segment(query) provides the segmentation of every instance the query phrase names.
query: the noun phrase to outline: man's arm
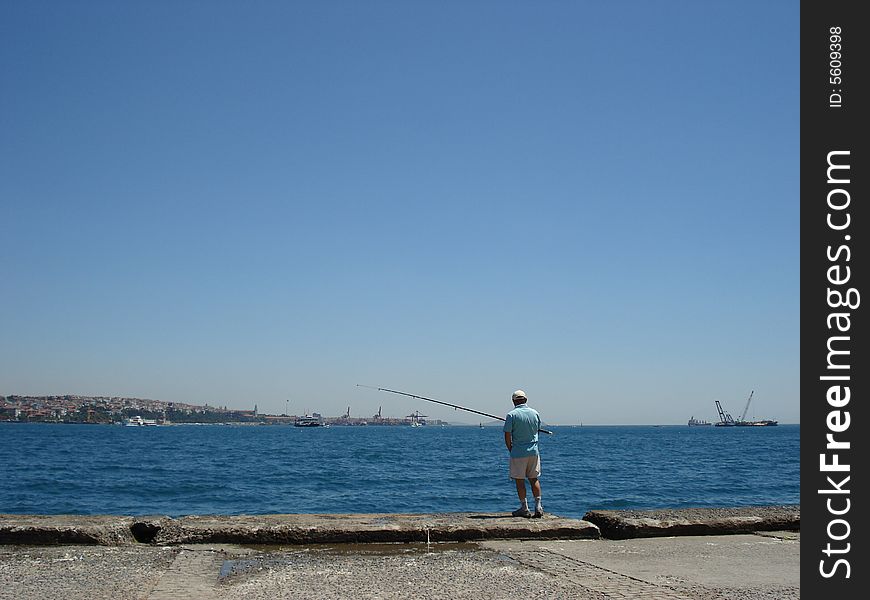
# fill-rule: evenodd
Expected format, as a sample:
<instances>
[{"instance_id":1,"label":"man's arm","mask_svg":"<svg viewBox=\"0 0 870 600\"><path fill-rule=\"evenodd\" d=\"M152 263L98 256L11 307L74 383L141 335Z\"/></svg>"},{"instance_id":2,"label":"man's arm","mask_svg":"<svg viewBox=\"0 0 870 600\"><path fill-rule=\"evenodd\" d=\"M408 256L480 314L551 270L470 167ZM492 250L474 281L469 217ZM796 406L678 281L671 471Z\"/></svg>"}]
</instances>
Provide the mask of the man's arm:
<instances>
[{"instance_id":1,"label":"man's arm","mask_svg":"<svg viewBox=\"0 0 870 600\"><path fill-rule=\"evenodd\" d=\"M505 444L509 452L512 448L512 437L510 432L504 432L504 434Z\"/></svg>"}]
</instances>

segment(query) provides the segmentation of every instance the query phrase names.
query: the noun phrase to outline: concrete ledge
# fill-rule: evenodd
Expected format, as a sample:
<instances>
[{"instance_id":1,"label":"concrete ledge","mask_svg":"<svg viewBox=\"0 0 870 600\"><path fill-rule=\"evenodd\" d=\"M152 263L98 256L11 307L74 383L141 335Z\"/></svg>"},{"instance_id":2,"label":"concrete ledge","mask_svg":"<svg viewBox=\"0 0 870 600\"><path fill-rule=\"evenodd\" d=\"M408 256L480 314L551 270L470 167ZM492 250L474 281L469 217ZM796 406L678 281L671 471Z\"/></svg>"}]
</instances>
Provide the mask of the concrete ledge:
<instances>
[{"instance_id":1,"label":"concrete ledge","mask_svg":"<svg viewBox=\"0 0 870 600\"><path fill-rule=\"evenodd\" d=\"M598 525L602 537L609 539L625 539L651 537L714 535L749 533L764 531L800 531L800 505L731 508L695 508L640 511L618 510L597 510L587 512L582 519Z\"/></svg>"},{"instance_id":2,"label":"concrete ledge","mask_svg":"<svg viewBox=\"0 0 870 600\"><path fill-rule=\"evenodd\" d=\"M222 543L247 544L287 544L462 541L492 539L530 538L535 539L596 539L601 536L597 527L588 522L549 515L543 519L524 519L501 514L465 513L446 513L442 514L326 514L234 516L190 516L173 520L160 530L152 543L159 544Z\"/></svg>"},{"instance_id":3,"label":"concrete ledge","mask_svg":"<svg viewBox=\"0 0 870 600\"><path fill-rule=\"evenodd\" d=\"M439 514L316 514L209 516L190 516L174 519L162 517L85 516L73 515L0 515L0 544L39 545L72 544L126 545L139 542L160 545L199 544L292 544L462 541L504 539L596 539L601 536L598 527L586 521L547 515L542 519L524 519L501 513L445 513Z\"/></svg>"},{"instance_id":4,"label":"concrete ledge","mask_svg":"<svg viewBox=\"0 0 870 600\"><path fill-rule=\"evenodd\" d=\"M108 546L131 545L136 542L131 529L134 523L133 517L112 516L49 515L0 515L0 544L54 545L65 544L104 545Z\"/></svg>"},{"instance_id":5,"label":"concrete ledge","mask_svg":"<svg viewBox=\"0 0 870 600\"><path fill-rule=\"evenodd\" d=\"M732 508L697 508L647 511L607 510L590 511L580 520L548 515L541 520L512 517L506 513L376 514L292 514L282 515L190 516L173 519L159 516L146 517L63 515L0 515L0 544L37 545L78 544L116 546L144 543L159 545L197 544L281 544L431 542L509 539L623 539L653 537L715 535L778 531L800 531L800 505Z\"/></svg>"}]
</instances>

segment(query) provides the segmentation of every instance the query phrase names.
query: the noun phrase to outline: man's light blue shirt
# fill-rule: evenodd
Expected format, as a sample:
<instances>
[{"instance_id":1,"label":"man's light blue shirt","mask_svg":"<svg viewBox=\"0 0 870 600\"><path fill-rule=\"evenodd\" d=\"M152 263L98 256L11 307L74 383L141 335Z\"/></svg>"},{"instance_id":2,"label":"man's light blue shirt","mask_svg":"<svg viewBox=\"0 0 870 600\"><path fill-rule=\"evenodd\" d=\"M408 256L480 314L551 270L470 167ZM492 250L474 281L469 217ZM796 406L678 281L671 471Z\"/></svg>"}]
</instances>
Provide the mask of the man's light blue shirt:
<instances>
[{"instance_id":1,"label":"man's light blue shirt","mask_svg":"<svg viewBox=\"0 0 870 600\"><path fill-rule=\"evenodd\" d=\"M538 431L540 427L540 417L537 411L524 404L520 404L508 413L505 420L503 431L511 434L512 447L510 453L511 458L524 457L538 455Z\"/></svg>"}]
</instances>

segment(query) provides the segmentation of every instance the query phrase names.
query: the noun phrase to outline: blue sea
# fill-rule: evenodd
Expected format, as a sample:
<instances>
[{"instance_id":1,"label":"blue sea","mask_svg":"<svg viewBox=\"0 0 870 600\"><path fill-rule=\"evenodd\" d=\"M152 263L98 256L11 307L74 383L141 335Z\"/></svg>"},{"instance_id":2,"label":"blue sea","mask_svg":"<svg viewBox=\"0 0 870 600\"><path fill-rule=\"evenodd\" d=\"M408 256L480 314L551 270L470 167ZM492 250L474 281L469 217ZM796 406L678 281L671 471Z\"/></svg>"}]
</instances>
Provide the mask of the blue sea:
<instances>
[{"instance_id":1,"label":"blue sea","mask_svg":"<svg viewBox=\"0 0 870 600\"><path fill-rule=\"evenodd\" d=\"M0 513L164 515L217 514L502 511L515 509L516 491L507 474L507 454L499 427L356 427L300 428L281 426L180 425L156 427L0 423ZM554 427L554 436L541 435L542 483L546 511L577 519L592 509L637 509L799 504L799 424L773 427L603 426Z\"/></svg>"}]
</instances>

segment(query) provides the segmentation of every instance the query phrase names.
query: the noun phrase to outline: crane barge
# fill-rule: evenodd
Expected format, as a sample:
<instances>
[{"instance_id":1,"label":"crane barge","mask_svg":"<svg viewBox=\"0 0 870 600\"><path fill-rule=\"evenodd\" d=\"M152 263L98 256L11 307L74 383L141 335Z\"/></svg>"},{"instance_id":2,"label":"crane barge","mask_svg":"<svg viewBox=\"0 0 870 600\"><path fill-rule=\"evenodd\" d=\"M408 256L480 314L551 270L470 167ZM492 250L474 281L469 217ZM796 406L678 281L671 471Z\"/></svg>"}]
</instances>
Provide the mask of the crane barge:
<instances>
[{"instance_id":1,"label":"crane barge","mask_svg":"<svg viewBox=\"0 0 870 600\"><path fill-rule=\"evenodd\" d=\"M746 416L754 393L754 389L750 394L743 411L738 420L734 420L730 414L724 411L718 399L715 403L721 420L714 425L718 426L730 427L733 426L777 426L779 421L766 419L751 421L747 421Z\"/></svg>"}]
</instances>

